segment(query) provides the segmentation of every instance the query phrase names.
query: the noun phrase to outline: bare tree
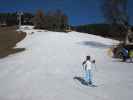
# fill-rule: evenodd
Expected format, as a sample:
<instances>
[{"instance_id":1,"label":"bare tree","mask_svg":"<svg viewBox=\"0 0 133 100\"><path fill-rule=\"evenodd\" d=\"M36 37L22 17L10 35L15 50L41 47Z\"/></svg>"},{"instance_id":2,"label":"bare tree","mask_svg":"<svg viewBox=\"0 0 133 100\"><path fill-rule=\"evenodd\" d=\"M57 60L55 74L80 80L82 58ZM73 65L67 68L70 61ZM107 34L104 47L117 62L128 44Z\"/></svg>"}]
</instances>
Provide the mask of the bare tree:
<instances>
[{"instance_id":1,"label":"bare tree","mask_svg":"<svg viewBox=\"0 0 133 100\"><path fill-rule=\"evenodd\" d=\"M68 26L68 16L64 14L64 12L60 10L53 11L49 11L45 16L43 12L43 11L40 10L38 11L37 12L34 18L33 17L33 22L35 26L35 28L44 29L56 31L65 31L66 29L67 24Z\"/></svg>"},{"instance_id":2,"label":"bare tree","mask_svg":"<svg viewBox=\"0 0 133 100\"><path fill-rule=\"evenodd\" d=\"M55 11L49 11L47 15L46 14L47 23L48 27L53 30L56 31L64 31L65 30L67 25L68 25L68 16L64 14L61 10L57 10Z\"/></svg>"},{"instance_id":3,"label":"bare tree","mask_svg":"<svg viewBox=\"0 0 133 100\"><path fill-rule=\"evenodd\" d=\"M122 27L120 28L122 33L123 31L125 35L125 37L124 35L125 38L128 33L128 26L129 26L128 22L129 18L128 17L127 6L128 0L102 0L102 11L107 23L109 23L109 24L114 26L115 25L117 27Z\"/></svg>"},{"instance_id":4,"label":"bare tree","mask_svg":"<svg viewBox=\"0 0 133 100\"><path fill-rule=\"evenodd\" d=\"M33 17L33 21L35 28L44 29L45 27L45 16L42 10L38 10L34 18Z\"/></svg>"}]
</instances>

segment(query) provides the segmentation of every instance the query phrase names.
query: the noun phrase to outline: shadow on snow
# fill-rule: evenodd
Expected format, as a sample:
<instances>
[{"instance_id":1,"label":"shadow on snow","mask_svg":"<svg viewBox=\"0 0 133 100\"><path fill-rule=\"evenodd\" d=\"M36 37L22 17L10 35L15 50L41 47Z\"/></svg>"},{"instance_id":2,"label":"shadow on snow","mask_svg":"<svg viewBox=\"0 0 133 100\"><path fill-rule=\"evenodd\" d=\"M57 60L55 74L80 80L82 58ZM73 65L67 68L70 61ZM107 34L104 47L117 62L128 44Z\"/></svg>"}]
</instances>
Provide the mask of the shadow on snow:
<instances>
[{"instance_id":1,"label":"shadow on snow","mask_svg":"<svg viewBox=\"0 0 133 100\"><path fill-rule=\"evenodd\" d=\"M113 46L111 45L109 45L102 43L94 41L84 41L77 43L81 45L89 46L97 48L109 48Z\"/></svg>"},{"instance_id":2,"label":"shadow on snow","mask_svg":"<svg viewBox=\"0 0 133 100\"><path fill-rule=\"evenodd\" d=\"M83 85L93 87L98 87L95 85L91 84L91 85L86 82L82 77L78 77L76 76L72 79L77 80Z\"/></svg>"}]
</instances>

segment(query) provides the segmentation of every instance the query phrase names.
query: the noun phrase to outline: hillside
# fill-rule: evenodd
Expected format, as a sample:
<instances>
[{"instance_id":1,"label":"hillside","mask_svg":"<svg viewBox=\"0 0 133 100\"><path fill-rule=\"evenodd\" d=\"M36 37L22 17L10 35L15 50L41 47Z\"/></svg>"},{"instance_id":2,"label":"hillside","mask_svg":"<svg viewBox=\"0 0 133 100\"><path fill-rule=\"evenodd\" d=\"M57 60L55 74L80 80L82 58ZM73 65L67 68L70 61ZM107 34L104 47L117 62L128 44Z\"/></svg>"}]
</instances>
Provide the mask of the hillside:
<instances>
[{"instance_id":1,"label":"hillside","mask_svg":"<svg viewBox=\"0 0 133 100\"><path fill-rule=\"evenodd\" d=\"M22 31L27 32L27 36L24 40L17 44L17 48L25 48L27 49L23 52L12 55L0 60L0 100L130 100L133 96L133 67L132 63L128 63L120 62L119 60L113 59L109 56L107 52L109 47L118 41L116 41L98 36L85 34L77 32L61 33L42 30L35 30L30 27L26 28L22 27ZM96 60L97 69L94 73L93 78L94 76L94 84L98 87L91 87L82 85L78 80L72 79L75 77L83 77L83 71L81 65L86 55L91 55L92 59Z\"/></svg>"}]
</instances>

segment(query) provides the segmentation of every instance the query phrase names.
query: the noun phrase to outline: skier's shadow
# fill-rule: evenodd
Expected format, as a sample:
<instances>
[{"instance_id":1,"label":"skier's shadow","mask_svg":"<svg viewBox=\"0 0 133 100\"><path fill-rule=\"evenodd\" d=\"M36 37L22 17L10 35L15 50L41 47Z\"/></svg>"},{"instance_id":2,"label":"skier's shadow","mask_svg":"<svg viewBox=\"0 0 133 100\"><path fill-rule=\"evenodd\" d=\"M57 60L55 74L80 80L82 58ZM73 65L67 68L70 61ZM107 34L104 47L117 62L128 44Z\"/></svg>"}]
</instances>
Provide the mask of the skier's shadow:
<instances>
[{"instance_id":1,"label":"skier's shadow","mask_svg":"<svg viewBox=\"0 0 133 100\"><path fill-rule=\"evenodd\" d=\"M98 86L91 84L93 85L89 85L82 77L78 77L76 76L72 79L77 80L81 83L81 84L87 86L96 87Z\"/></svg>"}]
</instances>

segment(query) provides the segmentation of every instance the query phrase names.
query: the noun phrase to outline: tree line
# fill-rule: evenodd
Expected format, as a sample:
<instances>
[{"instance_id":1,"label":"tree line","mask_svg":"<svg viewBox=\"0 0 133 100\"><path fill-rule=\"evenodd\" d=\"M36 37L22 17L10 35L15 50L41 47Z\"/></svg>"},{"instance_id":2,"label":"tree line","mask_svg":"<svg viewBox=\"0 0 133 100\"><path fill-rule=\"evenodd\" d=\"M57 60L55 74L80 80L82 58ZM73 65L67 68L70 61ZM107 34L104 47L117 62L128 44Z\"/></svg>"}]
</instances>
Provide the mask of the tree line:
<instances>
[{"instance_id":1,"label":"tree line","mask_svg":"<svg viewBox=\"0 0 133 100\"><path fill-rule=\"evenodd\" d=\"M12 25L16 25L17 23L17 14L15 13L0 13L0 24L3 25L8 25L8 26Z\"/></svg>"},{"instance_id":2,"label":"tree line","mask_svg":"<svg viewBox=\"0 0 133 100\"><path fill-rule=\"evenodd\" d=\"M33 25L36 27L34 28L41 29L45 29L55 31L65 31L67 29L68 25L68 17L63 11L59 10L54 11L50 11L46 13L43 12L43 10L39 10L34 14L26 12L23 13L21 19L22 24L25 25ZM12 13L0 13L0 25L4 25L9 26L18 25L19 21L18 23L19 19L18 21L18 13L16 12Z\"/></svg>"},{"instance_id":3,"label":"tree line","mask_svg":"<svg viewBox=\"0 0 133 100\"><path fill-rule=\"evenodd\" d=\"M7 13L0 13L0 25L11 26L18 25L18 16L17 12L9 12ZM24 12L22 16L22 17L21 21L22 19L22 24L25 24L32 25L31 19L35 16L31 13L25 12Z\"/></svg>"},{"instance_id":4,"label":"tree line","mask_svg":"<svg viewBox=\"0 0 133 100\"><path fill-rule=\"evenodd\" d=\"M63 11L59 10L54 11L50 11L46 13L45 14L42 10L38 10L35 15L33 19L33 23L35 27L35 28L40 29L45 29L55 31L65 31L67 29L68 25L68 17Z\"/></svg>"},{"instance_id":5,"label":"tree line","mask_svg":"<svg viewBox=\"0 0 133 100\"><path fill-rule=\"evenodd\" d=\"M75 30L79 32L84 32L85 33L97 35L101 36L115 39L119 40L123 40L125 38L126 32L125 27L124 27L121 25L114 25L106 23L100 23L96 24L89 24L83 25L75 26ZM133 27L132 26L130 27L133 32Z\"/></svg>"}]
</instances>

